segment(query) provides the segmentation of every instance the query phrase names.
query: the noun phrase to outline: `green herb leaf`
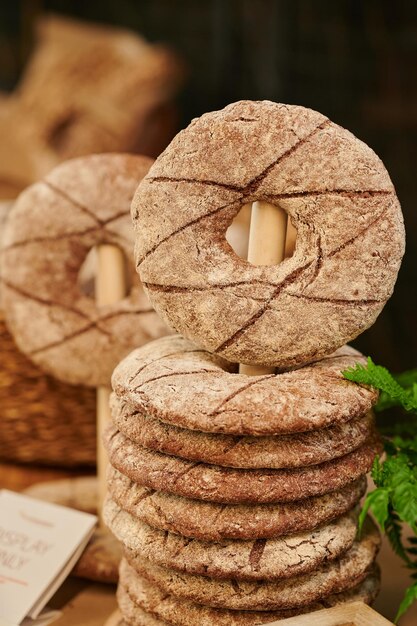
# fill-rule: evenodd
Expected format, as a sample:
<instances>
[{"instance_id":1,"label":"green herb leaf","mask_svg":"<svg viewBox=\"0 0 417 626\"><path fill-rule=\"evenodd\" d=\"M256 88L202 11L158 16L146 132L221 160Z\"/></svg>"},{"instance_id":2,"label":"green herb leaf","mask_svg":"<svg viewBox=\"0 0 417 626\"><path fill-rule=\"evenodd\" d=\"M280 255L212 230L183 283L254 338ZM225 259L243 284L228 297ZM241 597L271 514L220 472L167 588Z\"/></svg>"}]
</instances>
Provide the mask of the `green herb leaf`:
<instances>
[{"instance_id":1,"label":"green herb leaf","mask_svg":"<svg viewBox=\"0 0 417 626\"><path fill-rule=\"evenodd\" d=\"M375 458L372 469L372 477L376 486L375 490L368 494L360 515L359 526L362 527L368 511L372 511L376 520L387 536L394 552L403 560L410 572L412 580L416 580L407 590L398 612L396 620L406 612L413 602L417 599L417 420L407 417L391 429L391 439L384 440L385 461ZM375 387L381 392L377 410L382 410L394 406L401 406L409 412L417 413L417 368L394 377L383 367L374 364L370 357L366 366L359 364L343 372L346 379L356 383ZM402 538L403 521L410 525L416 536L409 538L409 544L405 545Z\"/></svg>"},{"instance_id":2,"label":"green herb leaf","mask_svg":"<svg viewBox=\"0 0 417 626\"><path fill-rule=\"evenodd\" d=\"M410 392L415 402L417 403L417 369L413 369L394 376L393 377L397 383ZM382 390L376 408L377 411L382 411L392 407L399 405L398 401Z\"/></svg>"},{"instance_id":3,"label":"green herb leaf","mask_svg":"<svg viewBox=\"0 0 417 626\"><path fill-rule=\"evenodd\" d=\"M384 530L389 514L389 494L388 490L379 488L367 494L367 496L359 518L359 531L361 532L367 513L369 509L372 511L382 530Z\"/></svg>"},{"instance_id":4,"label":"green herb leaf","mask_svg":"<svg viewBox=\"0 0 417 626\"><path fill-rule=\"evenodd\" d=\"M394 376L395 380L403 387L410 387L414 385L412 384L417 384L417 368L411 370L405 371L399 374Z\"/></svg>"},{"instance_id":5,"label":"green herb leaf","mask_svg":"<svg viewBox=\"0 0 417 626\"><path fill-rule=\"evenodd\" d=\"M417 600L417 581L411 585L406 591L403 599L398 610L395 620L396 623L400 618L411 606L413 602Z\"/></svg>"},{"instance_id":6,"label":"green herb leaf","mask_svg":"<svg viewBox=\"0 0 417 626\"><path fill-rule=\"evenodd\" d=\"M413 389L405 389L389 372L386 368L375 364L369 356L366 366L359 364L342 372L346 379L356 383L375 387L387 395L389 402L391 402L390 406L399 405L403 406L408 411L417 410L417 398Z\"/></svg>"},{"instance_id":7,"label":"green herb leaf","mask_svg":"<svg viewBox=\"0 0 417 626\"><path fill-rule=\"evenodd\" d=\"M417 534L417 485L414 483L407 483L398 485L393 492L391 499L394 508L398 513L401 520L409 524L414 532Z\"/></svg>"},{"instance_id":8,"label":"green herb leaf","mask_svg":"<svg viewBox=\"0 0 417 626\"><path fill-rule=\"evenodd\" d=\"M375 457L374 461L372 466L371 473L372 478L377 486L382 486L383 470L382 465L379 458Z\"/></svg>"},{"instance_id":9,"label":"green herb leaf","mask_svg":"<svg viewBox=\"0 0 417 626\"><path fill-rule=\"evenodd\" d=\"M398 517L390 506L390 510L388 520L387 519L385 530L391 546L394 552L409 566L411 562L406 548L403 543L402 536L402 526Z\"/></svg>"}]
</instances>

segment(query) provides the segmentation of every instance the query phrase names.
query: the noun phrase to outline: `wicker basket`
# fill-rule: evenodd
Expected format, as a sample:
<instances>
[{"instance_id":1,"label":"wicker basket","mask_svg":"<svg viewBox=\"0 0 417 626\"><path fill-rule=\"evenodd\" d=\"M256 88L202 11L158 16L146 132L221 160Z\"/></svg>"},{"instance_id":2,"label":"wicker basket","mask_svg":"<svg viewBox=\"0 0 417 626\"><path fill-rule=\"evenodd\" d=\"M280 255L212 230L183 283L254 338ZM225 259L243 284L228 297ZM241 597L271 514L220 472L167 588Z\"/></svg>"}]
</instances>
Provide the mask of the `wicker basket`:
<instances>
[{"instance_id":1,"label":"wicker basket","mask_svg":"<svg viewBox=\"0 0 417 626\"><path fill-rule=\"evenodd\" d=\"M77 387L58 381L41 371L18 350L5 324L3 317L0 313L0 459L22 462L30 462L67 467L84 466L95 466L96 453L95 390L87 388Z\"/></svg>"}]
</instances>

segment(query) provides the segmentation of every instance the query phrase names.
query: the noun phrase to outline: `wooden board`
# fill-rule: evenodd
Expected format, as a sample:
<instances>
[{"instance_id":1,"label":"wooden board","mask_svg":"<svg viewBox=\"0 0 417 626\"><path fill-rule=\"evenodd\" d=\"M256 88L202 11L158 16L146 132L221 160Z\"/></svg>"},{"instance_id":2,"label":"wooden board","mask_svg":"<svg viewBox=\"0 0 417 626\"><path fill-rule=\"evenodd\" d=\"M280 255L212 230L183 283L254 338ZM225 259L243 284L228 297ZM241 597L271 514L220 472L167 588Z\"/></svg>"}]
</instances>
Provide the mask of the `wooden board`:
<instances>
[{"instance_id":1,"label":"wooden board","mask_svg":"<svg viewBox=\"0 0 417 626\"><path fill-rule=\"evenodd\" d=\"M368 606L361 602L355 602L328 609L326 609L305 615L277 621L267 625L269 626L393 626L392 622L390 622Z\"/></svg>"},{"instance_id":2,"label":"wooden board","mask_svg":"<svg viewBox=\"0 0 417 626\"><path fill-rule=\"evenodd\" d=\"M372 609L361 602L356 602L333 608L321 610L313 613L265 624L265 626L393 626L393 624L377 613ZM110 616L104 624L104 626L122 626L124 623L120 611L116 610Z\"/></svg>"}]
</instances>

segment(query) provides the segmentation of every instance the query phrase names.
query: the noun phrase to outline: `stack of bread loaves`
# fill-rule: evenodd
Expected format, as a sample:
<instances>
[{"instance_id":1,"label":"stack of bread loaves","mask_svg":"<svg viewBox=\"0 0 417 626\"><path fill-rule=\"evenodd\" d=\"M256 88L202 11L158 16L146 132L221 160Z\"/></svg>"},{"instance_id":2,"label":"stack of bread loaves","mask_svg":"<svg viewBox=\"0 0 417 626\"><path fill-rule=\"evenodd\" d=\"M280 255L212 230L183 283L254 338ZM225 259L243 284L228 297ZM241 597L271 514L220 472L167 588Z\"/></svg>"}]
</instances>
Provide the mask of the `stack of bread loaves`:
<instances>
[{"instance_id":1,"label":"stack of bread loaves","mask_svg":"<svg viewBox=\"0 0 417 626\"><path fill-rule=\"evenodd\" d=\"M404 232L398 200L384 165L367 146L320 114L301 107L262 102L241 102L193 121L159 157L139 187L133 203L138 270L154 306L166 321L185 336L165 337L132 352L113 373L112 422L105 439L111 465L104 517L124 549L117 599L125 622L133 626L255 625L355 599L371 602L378 591L378 571L375 563L380 538L370 519L357 537L358 503L365 490L365 476L380 448L371 410L377 398L375 391L346 381L341 372L364 358L345 344L373 323L392 291L403 252ZM278 265L256 266L238 257L227 243L224 233L242 206L260 200L278 205L288 213L298 234L295 254ZM277 368L255 375L239 374L237 362Z\"/></svg>"}]
</instances>

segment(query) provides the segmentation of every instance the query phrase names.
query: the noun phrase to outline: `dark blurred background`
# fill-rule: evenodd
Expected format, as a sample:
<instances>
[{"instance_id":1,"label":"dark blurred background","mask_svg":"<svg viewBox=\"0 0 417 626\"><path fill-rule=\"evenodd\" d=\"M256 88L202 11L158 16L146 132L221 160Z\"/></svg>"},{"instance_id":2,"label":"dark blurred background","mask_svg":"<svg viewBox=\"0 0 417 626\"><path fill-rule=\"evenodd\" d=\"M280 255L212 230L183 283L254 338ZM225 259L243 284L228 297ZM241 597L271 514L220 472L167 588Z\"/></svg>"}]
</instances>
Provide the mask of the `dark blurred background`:
<instances>
[{"instance_id":1,"label":"dark blurred background","mask_svg":"<svg viewBox=\"0 0 417 626\"><path fill-rule=\"evenodd\" d=\"M403 209L407 231L407 250L394 295L375 325L355 342L360 349L395 371L417 366L417 220L414 208L417 198L417 4L414 0L184 0L88 0L22 0L0 3L0 89L11 90L17 82L32 48L34 19L45 12L69 15L78 19L126 27L140 33L150 41L167 43L180 54L188 67L188 78L179 100L179 127L185 126L194 117L240 99L264 99L299 104L319 110L369 144L384 161L396 187Z\"/></svg>"}]
</instances>

